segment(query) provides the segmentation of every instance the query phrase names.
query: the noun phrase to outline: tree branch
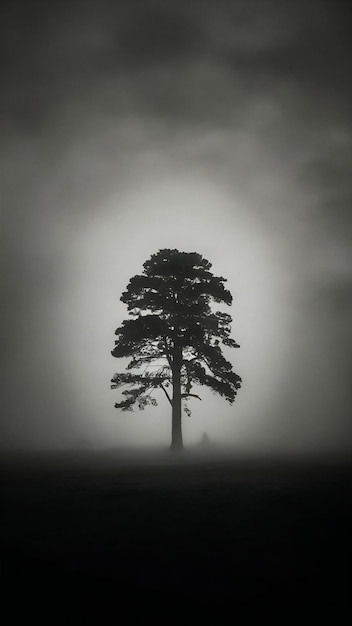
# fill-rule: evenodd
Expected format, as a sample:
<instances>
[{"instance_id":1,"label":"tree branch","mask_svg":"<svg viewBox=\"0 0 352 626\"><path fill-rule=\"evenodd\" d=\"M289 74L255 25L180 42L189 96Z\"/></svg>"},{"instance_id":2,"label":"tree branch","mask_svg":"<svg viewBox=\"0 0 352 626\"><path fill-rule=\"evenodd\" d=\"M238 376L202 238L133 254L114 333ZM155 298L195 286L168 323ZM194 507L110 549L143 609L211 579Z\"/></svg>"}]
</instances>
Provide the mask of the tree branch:
<instances>
[{"instance_id":1,"label":"tree branch","mask_svg":"<svg viewBox=\"0 0 352 626\"><path fill-rule=\"evenodd\" d=\"M201 359L202 358L198 356L195 356L189 359L183 359L183 364L191 363L196 360Z\"/></svg>"},{"instance_id":2,"label":"tree branch","mask_svg":"<svg viewBox=\"0 0 352 626\"><path fill-rule=\"evenodd\" d=\"M200 400L201 400L203 399L198 396L198 395L190 393L184 393L186 394L181 394L181 398L192 397L194 397Z\"/></svg>"},{"instance_id":3,"label":"tree branch","mask_svg":"<svg viewBox=\"0 0 352 626\"><path fill-rule=\"evenodd\" d=\"M160 386L164 392L171 406L172 406L172 401L168 393L162 384L160 384Z\"/></svg>"},{"instance_id":4,"label":"tree branch","mask_svg":"<svg viewBox=\"0 0 352 626\"><path fill-rule=\"evenodd\" d=\"M165 355L170 367L172 366L172 362L170 353L169 348L167 344L167 341L165 336L163 336L163 338L165 349Z\"/></svg>"}]
</instances>

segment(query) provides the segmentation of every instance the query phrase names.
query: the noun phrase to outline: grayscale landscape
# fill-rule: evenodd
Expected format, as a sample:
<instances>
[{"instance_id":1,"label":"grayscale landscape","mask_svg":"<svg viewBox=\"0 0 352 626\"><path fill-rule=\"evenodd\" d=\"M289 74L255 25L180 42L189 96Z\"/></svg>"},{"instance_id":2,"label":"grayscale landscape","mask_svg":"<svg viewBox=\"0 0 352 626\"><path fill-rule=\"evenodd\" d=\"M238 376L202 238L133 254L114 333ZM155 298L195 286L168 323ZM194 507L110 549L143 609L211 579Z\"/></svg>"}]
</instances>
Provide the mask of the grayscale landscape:
<instances>
[{"instance_id":1,"label":"grayscale landscape","mask_svg":"<svg viewBox=\"0 0 352 626\"><path fill-rule=\"evenodd\" d=\"M296 609L300 623L317 624L333 608L332 624L341 625L351 611L352 497L352 171L351 8L346 0L4 0L0 4L0 171L0 394L0 554L2 605L6 624L38 623L40 611L49 626L62 611L61 625L78 609L77 623L150 623L159 607L167 624L180 608L184 621L208 623L210 604L218 605L216 625L260 612L254 623L267 623L276 609L284 626ZM197 613L194 619L186 608L192 604Z\"/></svg>"}]
</instances>

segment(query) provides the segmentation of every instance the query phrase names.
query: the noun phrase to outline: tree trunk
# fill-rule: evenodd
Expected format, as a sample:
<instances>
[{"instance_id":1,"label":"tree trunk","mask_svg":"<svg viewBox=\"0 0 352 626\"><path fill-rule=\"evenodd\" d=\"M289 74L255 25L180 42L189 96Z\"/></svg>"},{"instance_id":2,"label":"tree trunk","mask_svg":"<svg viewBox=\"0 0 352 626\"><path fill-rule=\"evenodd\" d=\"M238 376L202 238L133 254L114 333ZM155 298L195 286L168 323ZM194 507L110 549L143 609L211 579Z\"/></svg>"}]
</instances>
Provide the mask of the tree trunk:
<instances>
[{"instance_id":1,"label":"tree trunk","mask_svg":"<svg viewBox=\"0 0 352 626\"><path fill-rule=\"evenodd\" d=\"M183 450L182 430L181 407L181 376L182 354L182 348L175 345L172 371L173 377L173 388L172 411L172 439L170 449L173 450Z\"/></svg>"}]
</instances>

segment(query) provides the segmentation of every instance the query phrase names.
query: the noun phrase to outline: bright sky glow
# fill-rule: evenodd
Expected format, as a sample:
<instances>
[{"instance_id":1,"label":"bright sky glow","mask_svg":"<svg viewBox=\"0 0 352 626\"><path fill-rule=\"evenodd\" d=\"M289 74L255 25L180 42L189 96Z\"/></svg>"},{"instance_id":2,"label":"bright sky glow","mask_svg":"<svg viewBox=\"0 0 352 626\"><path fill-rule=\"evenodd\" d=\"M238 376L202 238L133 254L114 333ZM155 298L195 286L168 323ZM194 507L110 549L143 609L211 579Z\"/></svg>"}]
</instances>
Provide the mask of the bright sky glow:
<instances>
[{"instance_id":1,"label":"bright sky glow","mask_svg":"<svg viewBox=\"0 0 352 626\"><path fill-rule=\"evenodd\" d=\"M235 303L227 310L234 318L232 335L241 345L240 350L229 350L228 356L243 379L243 387L232 407L221 398L210 394L206 389L199 390L204 401L191 401L192 418L184 417L185 440L190 442L199 440L204 429L213 439L226 442L231 436L236 442L248 437L263 419L285 373L290 345L290 303L292 295L281 250L275 248L275 243L266 225L253 219L253 210L205 178L187 176L181 177L166 175L163 181L149 180L113 199L82 230L67 250L67 268L65 292L66 304L61 329L61 358L66 360L72 372L77 402L84 411L86 423L103 438L119 444L131 442L167 443L171 417L169 406L162 393L158 394L159 408L147 408L142 412L122 413L113 408L117 391L107 391L110 375L124 367L124 362L110 356L114 338L113 332L127 315L127 308L118 300L131 276L142 271L142 263L161 247L167 247L199 252L213 264L212 272L226 277Z\"/></svg>"}]
</instances>

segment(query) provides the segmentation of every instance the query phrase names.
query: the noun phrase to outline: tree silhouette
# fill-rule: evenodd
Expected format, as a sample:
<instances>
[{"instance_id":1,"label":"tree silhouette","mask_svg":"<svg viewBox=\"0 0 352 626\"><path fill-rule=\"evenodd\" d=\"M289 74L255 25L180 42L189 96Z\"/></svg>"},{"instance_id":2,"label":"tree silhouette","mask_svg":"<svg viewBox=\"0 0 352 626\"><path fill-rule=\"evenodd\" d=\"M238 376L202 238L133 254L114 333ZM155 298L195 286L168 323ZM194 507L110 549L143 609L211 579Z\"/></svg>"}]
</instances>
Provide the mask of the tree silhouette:
<instances>
[{"instance_id":1,"label":"tree silhouette","mask_svg":"<svg viewBox=\"0 0 352 626\"><path fill-rule=\"evenodd\" d=\"M125 411L132 410L136 403L141 410L147 405L157 405L153 392L161 388L172 408L172 434L171 449L183 449L181 418L182 404L187 415L191 414L186 402L190 398L201 398L192 392L194 385L205 385L222 396L232 404L241 385L241 378L232 369L232 365L223 355L221 345L233 348L240 347L230 336L232 317L219 311L213 312L210 306L211 302L232 304L232 294L223 286L227 279L214 276L210 271L211 263L195 252L187 253L172 249L161 249L143 264L143 274L132 277L120 300L126 304L131 318L124 321L115 332L117 338L111 354L116 358L132 357L125 373L116 373L111 381L111 389L127 387L121 392L126 398L114 406ZM133 373L129 370L138 370L142 373Z\"/></svg>"}]
</instances>

